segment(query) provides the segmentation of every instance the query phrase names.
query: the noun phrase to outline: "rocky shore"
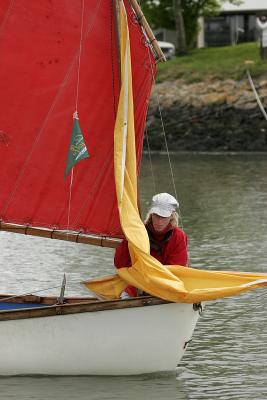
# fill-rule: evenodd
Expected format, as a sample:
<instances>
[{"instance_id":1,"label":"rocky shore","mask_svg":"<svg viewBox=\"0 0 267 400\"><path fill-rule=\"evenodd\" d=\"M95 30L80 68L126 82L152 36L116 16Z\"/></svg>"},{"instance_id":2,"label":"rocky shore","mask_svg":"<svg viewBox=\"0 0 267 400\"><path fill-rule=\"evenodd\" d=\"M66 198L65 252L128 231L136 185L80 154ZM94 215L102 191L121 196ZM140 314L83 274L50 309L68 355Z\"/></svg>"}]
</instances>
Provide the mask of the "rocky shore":
<instances>
[{"instance_id":1,"label":"rocky shore","mask_svg":"<svg viewBox=\"0 0 267 400\"><path fill-rule=\"evenodd\" d=\"M151 150L166 150L162 124L160 114L162 117L169 150L176 151L267 151L267 122L258 105L254 94L247 79L240 81L211 79L211 80L190 84L186 84L183 80L169 81L156 85L152 97L148 114L147 127L149 142ZM267 112L267 74L254 82L260 98ZM160 104L161 114L157 104Z\"/></svg>"}]
</instances>

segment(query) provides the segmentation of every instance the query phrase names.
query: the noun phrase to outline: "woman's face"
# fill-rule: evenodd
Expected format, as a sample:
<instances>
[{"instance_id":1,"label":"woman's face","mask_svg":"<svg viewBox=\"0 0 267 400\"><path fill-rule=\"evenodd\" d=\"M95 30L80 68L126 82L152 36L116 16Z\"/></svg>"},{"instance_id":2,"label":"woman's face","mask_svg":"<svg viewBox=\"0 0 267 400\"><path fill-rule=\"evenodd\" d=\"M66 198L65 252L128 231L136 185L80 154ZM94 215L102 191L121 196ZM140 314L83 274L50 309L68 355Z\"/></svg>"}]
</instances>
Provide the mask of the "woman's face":
<instances>
[{"instance_id":1,"label":"woman's face","mask_svg":"<svg viewBox=\"0 0 267 400\"><path fill-rule=\"evenodd\" d=\"M152 214L152 223L153 227L156 232L160 232L164 230L168 225L171 219L171 215L170 217L162 217L156 214Z\"/></svg>"}]
</instances>

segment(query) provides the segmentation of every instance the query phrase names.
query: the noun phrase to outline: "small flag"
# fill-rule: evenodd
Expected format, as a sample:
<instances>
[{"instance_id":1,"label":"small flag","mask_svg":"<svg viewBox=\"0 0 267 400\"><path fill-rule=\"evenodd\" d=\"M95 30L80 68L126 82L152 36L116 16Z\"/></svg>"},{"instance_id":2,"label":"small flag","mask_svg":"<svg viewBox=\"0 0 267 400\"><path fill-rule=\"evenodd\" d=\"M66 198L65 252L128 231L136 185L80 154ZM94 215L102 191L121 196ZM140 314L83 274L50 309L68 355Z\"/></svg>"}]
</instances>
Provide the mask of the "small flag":
<instances>
[{"instance_id":1,"label":"small flag","mask_svg":"<svg viewBox=\"0 0 267 400\"><path fill-rule=\"evenodd\" d=\"M83 135L80 128L78 116L77 112L75 112L73 116L74 120L74 121L71 138L68 153L68 157L65 172L65 176L66 178L69 172L75 165L75 164L89 156L84 140Z\"/></svg>"}]
</instances>

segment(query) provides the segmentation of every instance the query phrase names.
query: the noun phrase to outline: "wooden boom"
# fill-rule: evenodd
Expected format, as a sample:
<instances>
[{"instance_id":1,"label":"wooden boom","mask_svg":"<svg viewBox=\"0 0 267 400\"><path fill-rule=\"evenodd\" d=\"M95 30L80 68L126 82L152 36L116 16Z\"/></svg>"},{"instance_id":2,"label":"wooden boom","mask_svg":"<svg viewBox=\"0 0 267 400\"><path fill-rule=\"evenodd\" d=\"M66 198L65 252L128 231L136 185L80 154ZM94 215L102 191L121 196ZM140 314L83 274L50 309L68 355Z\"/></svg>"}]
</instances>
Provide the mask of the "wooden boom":
<instances>
[{"instance_id":1,"label":"wooden boom","mask_svg":"<svg viewBox=\"0 0 267 400\"><path fill-rule=\"evenodd\" d=\"M119 238L102 236L98 235L89 234L85 234L80 232L70 231L65 231L45 228L37 227L30 227L32 226L14 224L10 223L0 222L0 231L3 231L28 235L47 238L54 239L62 240L79 243L87 244L104 247L115 248L118 246L121 241Z\"/></svg>"}]
</instances>

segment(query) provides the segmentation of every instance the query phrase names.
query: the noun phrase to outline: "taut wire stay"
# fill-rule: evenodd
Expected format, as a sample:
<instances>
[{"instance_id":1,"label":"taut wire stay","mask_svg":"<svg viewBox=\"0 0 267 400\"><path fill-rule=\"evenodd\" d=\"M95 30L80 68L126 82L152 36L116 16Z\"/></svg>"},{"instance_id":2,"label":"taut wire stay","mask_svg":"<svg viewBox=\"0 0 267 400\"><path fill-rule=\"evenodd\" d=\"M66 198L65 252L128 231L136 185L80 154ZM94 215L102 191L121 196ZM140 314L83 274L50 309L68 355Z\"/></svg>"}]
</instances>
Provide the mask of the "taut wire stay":
<instances>
[{"instance_id":1,"label":"taut wire stay","mask_svg":"<svg viewBox=\"0 0 267 400\"><path fill-rule=\"evenodd\" d=\"M156 87L155 80L155 78L153 78L155 91L157 102L157 107L159 112L161 123L162 131L164 139L166 151L168 159L169 168L171 176L172 184L175 197L177 200L178 198L175 181L173 168L167 140L166 132L162 114L159 96L158 91ZM184 230L181 212L180 207L178 210L179 219L181 228ZM151 73L153 77L153 70L150 52L148 50L148 52L150 63ZM152 166L151 155L149 155L149 156L151 164L152 178L154 181L154 175ZM191 262L190 261L190 253L188 249L188 265L190 266ZM146 135L148 143L149 143L148 138L148 132L146 129ZM149 154L150 154L150 147L148 147ZM155 182L153 182L154 186L154 188L156 187ZM148 44L151 46L151 43Z\"/></svg>"}]
</instances>

